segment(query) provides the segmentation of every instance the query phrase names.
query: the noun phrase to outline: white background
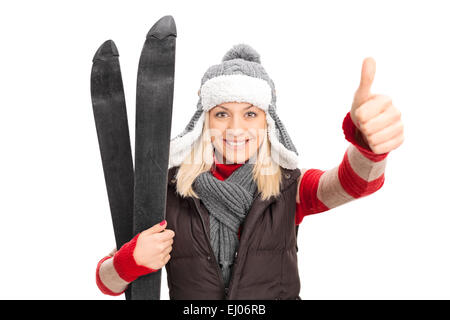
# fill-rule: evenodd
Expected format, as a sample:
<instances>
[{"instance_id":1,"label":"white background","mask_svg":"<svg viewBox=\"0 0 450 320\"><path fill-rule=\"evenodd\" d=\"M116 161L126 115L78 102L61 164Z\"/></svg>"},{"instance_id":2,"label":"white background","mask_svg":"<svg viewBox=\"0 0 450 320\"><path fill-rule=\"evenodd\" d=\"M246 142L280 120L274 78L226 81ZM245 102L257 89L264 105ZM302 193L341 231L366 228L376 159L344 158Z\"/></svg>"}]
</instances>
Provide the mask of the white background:
<instances>
[{"instance_id":1,"label":"white background","mask_svg":"<svg viewBox=\"0 0 450 320\"><path fill-rule=\"evenodd\" d=\"M163 1L4 1L0 6L0 143L0 299L118 299L101 294L95 283L95 268L98 261L115 246L90 97L90 72L94 53L105 40L113 39L118 46L130 122L132 145L134 149L134 111L137 64L147 30L161 17L170 13L175 19L178 28L172 137L181 132L195 111L201 78L208 67L220 62L226 51L236 43L248 43L260 53L262 62L277 87L278 113L300 153L299 167L327 170L339 165L349 144L344 137L341 126L359 82L362 60L368 56L374 57L378 65L372 92L391 96L396 107L400 109L405 127L405 143L388 156L385 185L377 193L326 212L305 218L299 231L299 269L302 286L300 295L304 299L450 299L450 239L448 122L450 81L449 12L443 1ZM162 279L162 299L168 299L165 269Z\"/></svg>"}]
</instances>

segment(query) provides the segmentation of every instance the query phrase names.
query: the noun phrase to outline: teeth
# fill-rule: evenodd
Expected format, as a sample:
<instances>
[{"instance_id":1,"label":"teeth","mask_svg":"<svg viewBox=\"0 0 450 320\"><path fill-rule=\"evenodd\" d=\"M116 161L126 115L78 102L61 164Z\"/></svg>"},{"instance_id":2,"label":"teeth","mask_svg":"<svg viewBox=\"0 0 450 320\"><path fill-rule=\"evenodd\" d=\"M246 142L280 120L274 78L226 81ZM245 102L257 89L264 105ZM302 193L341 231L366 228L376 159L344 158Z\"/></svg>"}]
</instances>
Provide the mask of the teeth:
<instances>
[{"instance_id":1,"label":"teeth","mask_svg":"<svg viewBox=\"0 0 450 320\"><path fill-rule=\"evenodd\" d=\"M227 141L228 144L232 146L240 146L246 143L244 142L246 141L236 142L235 142Z\"/></svg>"}]
</instances>

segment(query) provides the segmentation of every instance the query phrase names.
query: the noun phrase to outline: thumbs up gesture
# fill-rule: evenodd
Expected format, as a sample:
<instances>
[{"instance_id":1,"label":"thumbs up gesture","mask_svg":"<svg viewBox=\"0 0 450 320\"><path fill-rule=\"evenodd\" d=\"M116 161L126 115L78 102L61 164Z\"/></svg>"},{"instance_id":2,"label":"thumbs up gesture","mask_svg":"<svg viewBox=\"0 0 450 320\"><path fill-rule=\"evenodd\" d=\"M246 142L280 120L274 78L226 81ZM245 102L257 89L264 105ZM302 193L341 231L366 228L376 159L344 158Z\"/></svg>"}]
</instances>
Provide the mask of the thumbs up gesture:
<instances>
[{"instance_id":1,"label":"thumbs up gesture","mask_svg":"<svg viewBox=\"0 0 450 320\"><path fill-rule=\"evenodd\" d=\"M360 84L355 93L350 114L352 121L358 129L364 141L374 153L379 154L386 153L399 147L404 142L403 128L403 124L401 120L401 114L399 110L393 106L391 98L385 95L372 94L370 90L374 79L376 67L375 60L371 57L364 59L362 67Z\"/></svg>"}]
</instances>

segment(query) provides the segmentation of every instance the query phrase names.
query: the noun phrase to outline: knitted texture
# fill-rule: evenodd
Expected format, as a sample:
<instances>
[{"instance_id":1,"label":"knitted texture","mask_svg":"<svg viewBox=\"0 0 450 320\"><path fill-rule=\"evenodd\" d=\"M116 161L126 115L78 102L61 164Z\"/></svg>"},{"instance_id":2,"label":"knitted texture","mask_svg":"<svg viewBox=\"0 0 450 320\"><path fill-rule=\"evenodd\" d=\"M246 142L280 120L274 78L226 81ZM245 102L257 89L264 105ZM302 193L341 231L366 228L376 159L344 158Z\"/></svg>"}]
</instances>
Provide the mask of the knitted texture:
<instances>
[{"instance_id":1,"label":"knitted texture","mask_svg":"<svg viewBox=\"0 0 450 320\"><path fill-rule=\"evenodd\" d=\"M326 211L353 200L373 193L380 189L384 183L384 170L386 159L388 153L380 154L376 154L366 145L361 145L356 137L362 134L354 124L351 118L349 111L342 122L342 127L345 137L351 144L347 149L339 166L329 170L309 169L303 172L299 189L299 195L300 203L296 203L296 214L295 221L296 225L300 224L305 216Z\"/></svg>"},{"instance_id":2,"label":"knitted texture","mask_svg":"<svg viewBox=\"0 0 450 320\"><path fill-rule=\"evenodd\" d=\"M375 154L372 150L369 150L359 145L356 139L356 134L357 128L354 124L351 118L350 112L349 111L346 115L342 124L342 129L344 133L346 140L350 142L366 157L371 160L375 162L380 161L386 158L388 154L388 153L379 154Z\"/></svg>"},{"instance_id":3,"label":"knitted texture","mask_svg":"<svg viewBox=\"0 0 450 320\"><path fill-rule=\"evenodd\" d=\"M103 262L113 257L111 256L106 256L98 262L96 270L96 283L101 292L107 295L116 296L122 295L121 294L125 291L119 292L114 292L107 287L105 285L102 281L100 277L100 268Z\"/></svg>"},{"instance_id":4,"label":"knitted texture","mask_svg":"<svg viewBox=\"0 0 450 320\"><path fill-rule=\"evenodd\" d=\"M257 190L256 182L254 181L252 172L254 165L248 162L234 171L226 180L222 181L214 177L210 171L201 173L195 180L193 186L194 190L199 196L210 214L210 234L211 244L217 260L222 270L222 274L226 287L230 281L231 267L234 261L234 254L239 242L237 235L239 227L245 218L255 198Z\"/></svg>"},{"instance_id":5,"label":"knitted texture","mask_svg":"<svg viewBox=\"0 0 450 320\"><path fill-rule=\"evenodd\" d=\"M117 273L124 281L131 282L135 280L140 276L153 272L157 271L157 269L153 269L137 264L134 258L133 253L136 246L137 240L140 234L139 232L131 241L126 243L115 253L113 263Z\"/></svg>"},{"instance_id":6,"label":"knitted texture","mask_svg":"<svg viewBox=\"0 0 450 320\"><path fill-rule=\"evenodd\" d=\"M196 141L200 138L205 117L205 113L214 106L225 102L244 102L251 103L265 112L267 121L268 139L271 144L271 157L274 162L287 169L297 169L298 152L285 127L276 112L276 92L274 83L261 64L260 56L253 48L246 44L239 44L234 46L224 56L221 63L209 67L202 78L199 93L199 98L196 111L183 131L170 141L169 168L180 165L190 153Z\"/></svg>"}]
</instances>

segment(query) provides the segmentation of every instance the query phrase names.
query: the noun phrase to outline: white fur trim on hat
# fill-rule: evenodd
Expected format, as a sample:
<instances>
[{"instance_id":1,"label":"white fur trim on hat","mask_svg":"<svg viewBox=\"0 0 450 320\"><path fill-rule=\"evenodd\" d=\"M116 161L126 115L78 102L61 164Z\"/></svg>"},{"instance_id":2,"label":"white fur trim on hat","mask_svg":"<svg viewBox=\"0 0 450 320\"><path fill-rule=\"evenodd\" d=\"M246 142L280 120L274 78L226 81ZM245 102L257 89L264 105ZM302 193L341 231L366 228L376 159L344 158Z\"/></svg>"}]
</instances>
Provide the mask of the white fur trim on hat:
<instances>
[{"instance_id":1,"label":"white fur trim on hat","mask_svg":"<svg viewBox=\"0 0 450 320\"><path fill-rule=\"evenodd\" d=\"M254 105L265 111L267 111L272 98L272 91L270 85L265 80L245 75L237 74L231 75L223 75L215 77L205 82L201 88L200 96L203 108L205 112L219 104L227 102L246 102Z\"/></svg>"},{"instance_id":2,"label":"white fur trim on hat","mask_svg":"<svg viewBox=\"0 0 450 320\"><path fill-rule=\"evenodd\" d=\"M178 136L171 140L170 145L169 164L169 168L180 165L188 155L191 151L193 145L196 141L201 135L203 128L204 120L205 116L205 112L203 112L197 121L193 129L182 136Z\"/></svg>"},{"instance_id":3,"label":"white fur trim on hat","mask_svg":"<svg viewBox=\"0 0 450 320\"><path fill-rule=\"evenodd\" d=\"M274 161L274 162L278 164L284 168L292 170L297 168L298 162L298 156L292 151L287 149L279 140L276 133L276 126L275 122L268 112L266 112L266 119L268 126L268 137L270 141L271 145L271 157Z\"/></svg>"}]
</instances>

